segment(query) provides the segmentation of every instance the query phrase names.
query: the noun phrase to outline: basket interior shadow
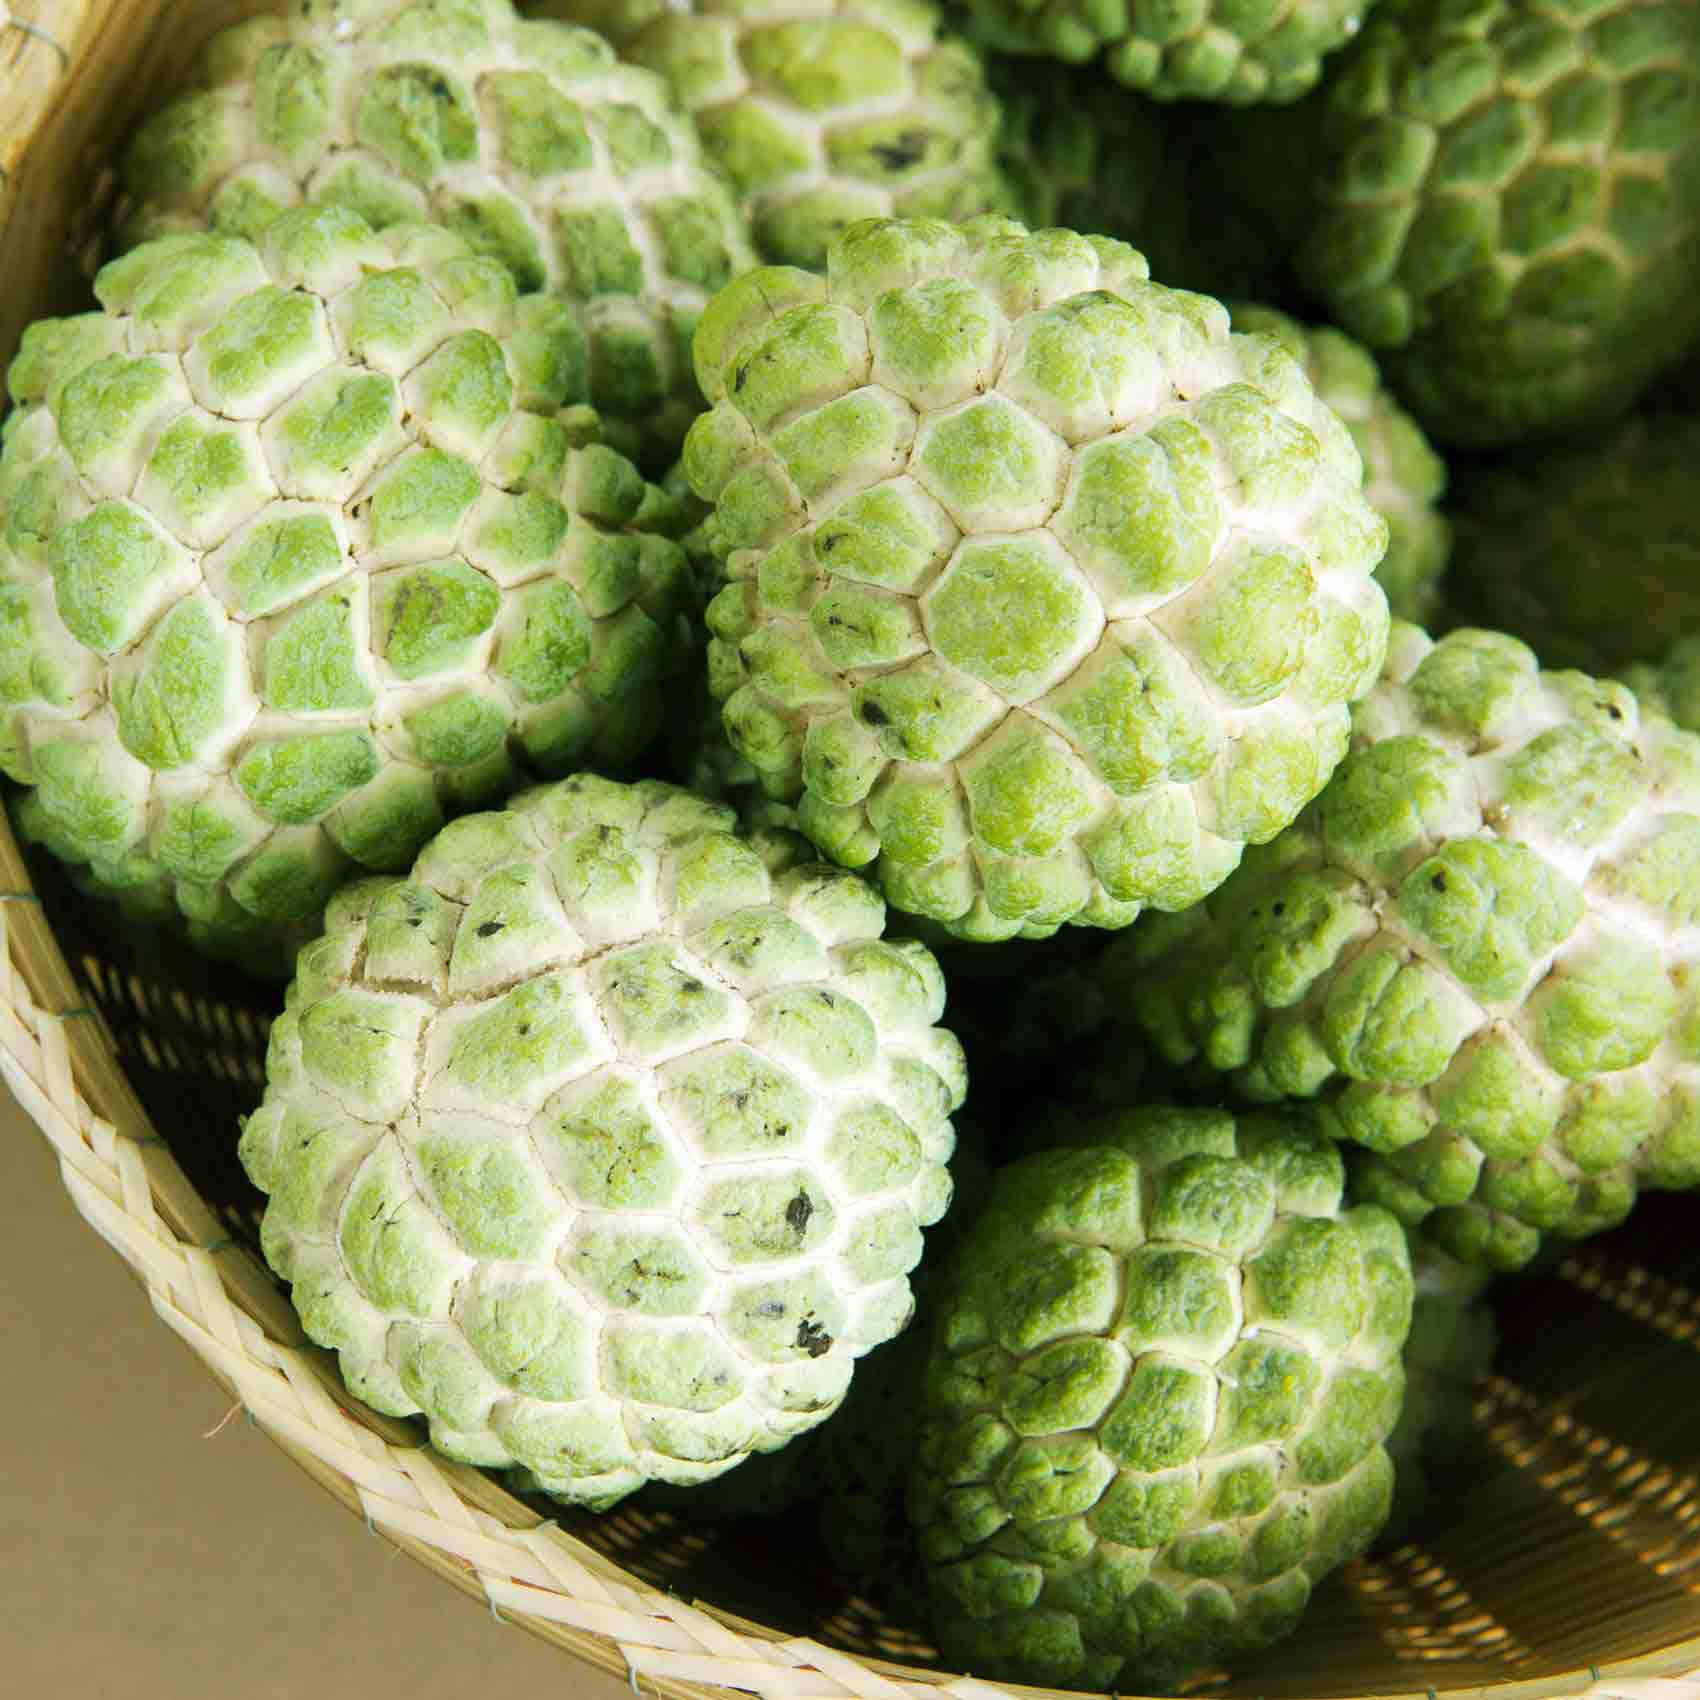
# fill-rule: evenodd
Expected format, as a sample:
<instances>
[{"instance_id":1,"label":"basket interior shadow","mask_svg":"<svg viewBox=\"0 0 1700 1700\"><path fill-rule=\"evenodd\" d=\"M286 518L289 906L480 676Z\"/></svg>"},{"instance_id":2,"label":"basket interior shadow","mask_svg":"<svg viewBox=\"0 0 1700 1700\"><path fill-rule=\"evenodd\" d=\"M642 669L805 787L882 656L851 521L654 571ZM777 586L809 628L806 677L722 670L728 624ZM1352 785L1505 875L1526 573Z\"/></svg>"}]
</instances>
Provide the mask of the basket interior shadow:
<instances>
[{"instance_id":1,"label":"basket interior shadow","mask_svg":"<svg viewBox=\"0 0 1700 1700\"><path fill-rule=\"evenodd\" d=\"M1683 1199L1649 1198L1624 1229L1578 1248L1552 1271L1504 1288L1499 1305L1503 1346L1495 1375L1480 1388L1477 1433L1410 1543L1356 1562L1324 1585L1298 1635L1235 1677L1206 1672L1190 1691L1269 1700L1381 1695L1552 1695L1585 1687L1591 1666L1659 1676L1700 1665L1700 1235L1694 1206ZM257 1269L260 1205L235 1156L239 1124L261 1095L266 1031L281 994L153 934L124 930L105 905L85 901L62 870L32 853L28 865L45 922L27 953L52 992L32 988L47 1008L89 1004L101 1017L73 1046L92 1102L130 1135L159 1139L196 1196L166 1212L247 1246ZM9 174L0 178L0 249L9 285L0 294L0 362L8 360L28 319L82 308L112 185L107 163L139 113L158 100L184 62L183 48L260 7L254 0L110 0L64 10L75 26L52 98L25 105L31 145L2 134ZM774 1520L717 1521L650 1506L641 1494L601 1517L506 1498L495 1482L479 1502L524 1524L543 1514L634 1577L778 1633L809 1635L874 1660L937 1668L924 1632L827 1568L806 1512ZM0 865L14 889L24 876L5 823L0 820ZM250 1291L246 1306L282 1318L277 1291L261 1306ZM393 1436L397 1423L373 1416L371 1426Z\"/></svg>"}]
</instances>

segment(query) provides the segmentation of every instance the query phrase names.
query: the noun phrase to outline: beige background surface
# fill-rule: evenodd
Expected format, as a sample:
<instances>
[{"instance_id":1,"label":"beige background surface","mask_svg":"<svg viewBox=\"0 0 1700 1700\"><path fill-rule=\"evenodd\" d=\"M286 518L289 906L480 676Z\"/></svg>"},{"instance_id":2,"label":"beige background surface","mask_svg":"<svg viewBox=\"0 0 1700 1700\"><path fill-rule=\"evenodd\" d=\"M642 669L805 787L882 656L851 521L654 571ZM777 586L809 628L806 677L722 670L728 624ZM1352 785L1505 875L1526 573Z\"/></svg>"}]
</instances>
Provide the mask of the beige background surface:
<instances>
[{"instance_id":1,"label":"beige background surface","mask_svg":"<svg viewBox=\"0 0 1700 1700\"><path fill-rule=\"evenodd\" d=\"M363 1527L239 1416L219 1427L231 1402L177 1337L157 1321L125 1264L81 1220L63 1189L49 1147L0 1084L0 1337L6 1348L0 1439L0 1686L10 1694L119 1700L371 1700L375 1692L423 1700L466 1700L472 1693L616 1700L630 1690L494 1618Z\"/></svg>"}]
</instances>

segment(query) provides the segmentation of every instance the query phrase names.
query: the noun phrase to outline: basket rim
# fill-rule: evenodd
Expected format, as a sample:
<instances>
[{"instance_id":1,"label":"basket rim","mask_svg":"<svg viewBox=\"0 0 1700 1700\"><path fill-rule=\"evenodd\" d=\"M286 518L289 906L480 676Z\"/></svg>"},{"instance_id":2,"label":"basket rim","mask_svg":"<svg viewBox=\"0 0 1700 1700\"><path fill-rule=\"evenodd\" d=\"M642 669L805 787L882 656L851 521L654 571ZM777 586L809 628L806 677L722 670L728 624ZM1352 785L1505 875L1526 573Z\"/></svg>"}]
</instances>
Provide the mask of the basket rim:
<instances>
[{"instance_id":1,"label":"basket rim","mask_svg":"<svg viewBox=\"0 0 1700 1700\"><path fill-rule=\"evenodd\" d=\"M80 53L86 32L98 23L88 0L0 0L0 190L19 161Z\"/></svg>"},{"instance_id":2,"label":"basket rim","mask_svg":"<svg viewBox=\"0 0 1700 1700\"><path fill-rule=\"evenodd\" d=\"M997 1684L852 1653L778 1631L701 1600L682 1600L637 1577L512 1496L487 1473L437 1454L410 1426L367 1409L342 1386L333 1354L310 1343L270 1271L224 1227L184 1174L125 1075L111 1032L57 938L0 805L0 1080L57 1155L60 1178L83 1221L121 1257L157 1314L259 1429L309 1477L380 1536L504 1620L658 1700L723 1700L732 1691L788 1700L1095 1700L1079 1692ZM7 191L89 42L106 25L110 8L95 0L0 0L0 233ZM1700 1700L1700 1611L1693 1635L1655 1652L1567 1673L1460 1688L1414 1687L1373 1700Z\"/></svg>"},{"instance_id":3,"label":"basket rim","mask_svg":"<svg viewBox=\"0 0 1700 1700\"><path fill-rule=\"evenodd\" d=\"M516 1500L484 1472L438 1455L407 1426L366 1409L341 1386L333 1355L305 1341L291 1305L250 1251L231 1237L189 1184L125 1077L109 1030L67 961L0 808L0 1077L57 1154L61 1179L83 1219L127 1262L153 1307L257 1426L310 1477L387 1540L509 1622L664 1700L715 1700L736 1689L782 1700L1036 1700L1059 1691L995 1684L857 1655L772 1630L701 1601L684 1602L637 1578ZM1458 1689L1415 1688L1384 1700L1700 1700L1700 1615L1695 1635L1656 1652L1565 1674Z\"/></svg>"}]
</instances>

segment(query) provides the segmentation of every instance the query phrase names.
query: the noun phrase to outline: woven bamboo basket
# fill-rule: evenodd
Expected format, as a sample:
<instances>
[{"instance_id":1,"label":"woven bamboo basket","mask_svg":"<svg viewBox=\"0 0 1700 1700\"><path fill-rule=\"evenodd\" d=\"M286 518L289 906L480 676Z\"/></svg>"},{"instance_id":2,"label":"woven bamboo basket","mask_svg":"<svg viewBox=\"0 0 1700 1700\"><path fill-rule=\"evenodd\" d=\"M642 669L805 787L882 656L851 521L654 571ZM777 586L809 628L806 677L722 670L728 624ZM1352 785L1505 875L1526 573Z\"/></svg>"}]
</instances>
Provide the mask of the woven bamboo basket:
<instances>
[{"instance_id":1,"label":"woven bamboo basket","mask_svg":"<svg viewBox=\"0 0 1700 1700\"><path fill-rule=\"evenodd\" d=\"M127 939L89 910L55 868L23 858L0 813L0 1075L58 1152L64 1183L87 1222L130 1264L158 1315L299 1467L392 1542L509 1621L667 1700L708 1700L736 1689L779 1700L992 1700L1011 1692L942 1670L926 1640L816 1564L808 1530L776 1522L715 1525L628 1504L600 1518L518 1500L489 1476L436 1455L415 1426L369 1412L341 1388L330 1356L309 1345L256 1248L259 1202L234 1158L238 1118L258 1100L272 994L185 954ZM1504 1353L1480 1395L1477 1438L1414 1541L1354 1564L1323 1587L1302 1631L1253 1670L1201 1676L1192 1692L1260 1700L1393 1696L1409 1700L1700 1700L1700 1607L1700 1234L1683 1200L1650 1200L1627 1229L1582 1247L1556 1270L1508 1289L1500 1307ZM205 34L259 8L253 0L9 0L0 0L0 365L31 318L84 306L112 183L105 162Z\"/></svg>"}]
</instances>

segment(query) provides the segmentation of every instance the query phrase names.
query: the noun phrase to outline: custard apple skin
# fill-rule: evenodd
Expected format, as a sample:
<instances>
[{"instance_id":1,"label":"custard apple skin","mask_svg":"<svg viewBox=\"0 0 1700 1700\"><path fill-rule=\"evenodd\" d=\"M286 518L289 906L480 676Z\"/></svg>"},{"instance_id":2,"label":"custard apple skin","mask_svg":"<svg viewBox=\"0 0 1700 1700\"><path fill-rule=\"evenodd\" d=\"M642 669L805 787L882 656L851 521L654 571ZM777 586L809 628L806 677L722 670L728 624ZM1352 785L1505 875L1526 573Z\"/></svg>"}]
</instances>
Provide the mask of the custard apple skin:
<instances>
[{"instance_id":1,"label":"custard apple skin","mask_svg":"<svg viewBox=\"0 0 1700 1700\"><path fill-rule=\"evenodd\" d=\"M1165 1060L1209 1065L1245 1100L1317 1099L1329 1134L1352 1143L1355 1196L1384 1204L1458 1260L1504 1272L1528 1262L1546 1231L1575 1239L1622 1221L1640 1188L1700 1185L1700 934L1700 739L1640 710L1626 686L1573 672L1542 672L1528 647L1500 634L1462 628L1435 644L1414 627L1396 626L1383 683L1357 709L1353 751L1319 800L1198 909L1112 943L1102 959L1108 1000Z\"/></svg>"},{"instance_id":2,"label":"custard apple skin","mask_svg":"<svg viewBox=\"0 0 1700 1700\"><path fill-rule=\"evenodd\" d=\"M1100 1143L1027 1156L995 1175L991 1203L952 1262L922 1394L919 1447L908 1500L946 1662L990 1679L1104 1691L1172 1684L1193 1669L1266 1646L1294 1629L1316 1581L1370 1544L1388 1514L1393 1472L1382 1442L1398 1411L1413 1290L1404 1230L1380 1207L1343 1208L1340 1153L1314 1130L1276 1114L1139 1108L1102 1117Z\"/></svg>"},{"instance_id":3,"label":"custard apple skin","mask_svg":"<svg viewBox=\"0 0 1700 1700\"><path fill-rule=\"evenodd\" d=\"M927 216L954 222L987 212L1013 212L1015 203L994 156L1001 115L976 50L944 26L939 8L925 0L545 0L538 10L594 27L615 43L624 59L659 73L695 123L705 151L733 184L763 260L821 270L832 239L849 224L868 217Z\"/></svg>"},{"instance_id":4,"label":"custard apple skin","mask_svg":"<svg viewBox=\"0 0 1700 1700\"><path fill-rule=\"evenodd\" d=\"M354 872L400 872L447 817L500 800L526 778L634 762L660 728L667 680L687 660L694 591L681 547L643 524L667 506L624 457L595 440L595 415L571 405L585 344L569 308L543 296L518 297L508 272L439 228L397 225L374 234L356 214L333 206L284 214L258 242L185 232L108 263L94 286L105 310L31 326L8 376L14 403L0 447L0 771L29 791L18 824L106 891L178 916L201 949L283 972L338 882Z\"/></svg>"},{"instance_id":5,"label":"custard apple skin","mask_svg":"<svg viewBox=\"0 0 1700 1700\"><path fill-rule=\"evenodd\" d=\"M1357 450L1290 356L1265 337L1233 337L1219 303L1147 283L1143 258L1123 244L989 218L954 227L931 221L867 221L837 240L825 278L777 267L751 273L709 304L696 340L697 369L713 405L688 436L685 461L697 493L714 500L730 580L709 605L708 675L732 742L827 856L874 874L893 907L933 918L968 939L1044 936L1067 922L1119 928L1147 907L1183 908L1230 872L1246 842L1274 836L1322 785L1345 747L1350 702L1371 685L1385 645L1386 603L1372 576L1387 529L1360 494Z\"/></svg>"},{"instance_id":6,"label":"custard apple skin","mask_svg":"<svg viewBox=\"0 0 1700 1700\"><path fill-rule=\"evenodd\" d=\"M1383 1545L1404 1541L1428 1505L1431 1472L1452 1462L1467 1443L1474 1428L1475 1391L1478 1380L1489 1372L1498 1344L1498 1331L1486 1292L1490 1277L1483 1271L1455 1261L1414 1233L1410 1238L1414 1291L1410 1332L1403 1351L1404 1397L1397 1420L1385 1444L1396 1471L1392 1513L1382 1536Z\"/></svg>"},{"instance_id":7,"label":"custard apple skin","mask_svg":"<svg viewBox=\"0 0 1700 1700\"><path fill-rule=\"evenodd\" d=\"M1696 516L1696 476L1700 469L1700 418L1664 414L1635 416L1595 441L1466 469L1455 490L1456 568L1447 596L1461 623L1499 628L1531 644L1545 665L1611 673L1659 652L1682 635L1700 633L1700 520Z\"/></svg>"},{"instance_id":8,"label":"custard apple skin","mask_svg":"<svg viewBox=\"0 0 1700 1700\"><path fill-rule=\"evenodd\" d=\"M914 1306L906 1276L950 1198L951 1113L965 1093L959 1046L942 1028L943 977L922 948L883 941L884 906L865 881L818 863L773 876L734 832L732 811L655 780L624 784L583 775L523 793L504 810L454 821L426 847L405 880L362 880L337 895L323 937L305 949L268 1049L266 1097L243 1131L240 1158L268 1200L260 1239L314 1340L337 1351L349 1390L381 1412L426 1416L438 1450L469 1463L528 1471L527 1481L569 1502L604 1508L648 1481L702 1482L819 1424L844 1397L855 1358L902 1330Z\"/></svg>"},{"instance_id":9,"label":"custard apple skin","mask_svg":"<svg viewBox=\"0 0 1700 1700\"><path fill-rule=\"evenodd\" d=\"M1700 333L1700 11L1688 0L1583 0L1557 7L1526 0L1383 0L1334 68L1318 102L1317 213L1298 253L1298 270L1338 324L1381 354L1384 373L1425 428L1441 442L1482 448L1597 427L1625 410Z\"/></svg>"},{"instance_id":10,"label":"custard apple skin","mask_svg":"<svg viewBox=\"0 0 1700 1700\"><path fill-rule=\"evenodd\" d=\"M1098 58L1116 81L1156 101L1215 101L1237 106L1291 103L1307 93L1321 76L1324 58L1354 34L1371 0L1286 0L1257 9L1211 0L1186 8L1163 9L1096 0L967 0L975 36L986 45L1011 54L1052 58L1074 65Z\"/></svg>"},{"instance_id":11,"label":"custard apple skin","mask_svg":"<svg viewBox=\"0 0 1700 1700\"><path fill-rule=\"evenodd\" d=\"M285 13L256 16L217 34L201 51L189 90L142 125L121 159L129 209L116 234L124 246L169 232L200 229L253 238L280 212L308 201L349 205L378 229L400 221L440 223L510 268L521 293L546 292L573 303L587 343L589 392L619 446L659 474L700 406L690 368L690 335L706 297L755 262L747 230L723 180L704 163L694 132L657 76L616 62L612 47L592 32L545 20L522 20L506 0L293 0Z\"/></svg>"},{"instance_id":12,"label":"custard apple skin","mask_svg":"<svg viewBox=\"0 0 1700 1700\"><path fill-rule=\"evenodd\" d=\"M1347 424L1364 465L1364 496L1389 524L1389 543L1376 573L1394 618L1425 624L1435 610L1451 550L1451 526L1439 507L1447 488L1447 467L1416 423L1384 387L1374 358L1358 343L1330 326L1306 327L1285 313L1264 306L1235 304L1229 306L1235 330L1271 335L1300 362L1319 398Z\"/></svg>"}]
</instances>

